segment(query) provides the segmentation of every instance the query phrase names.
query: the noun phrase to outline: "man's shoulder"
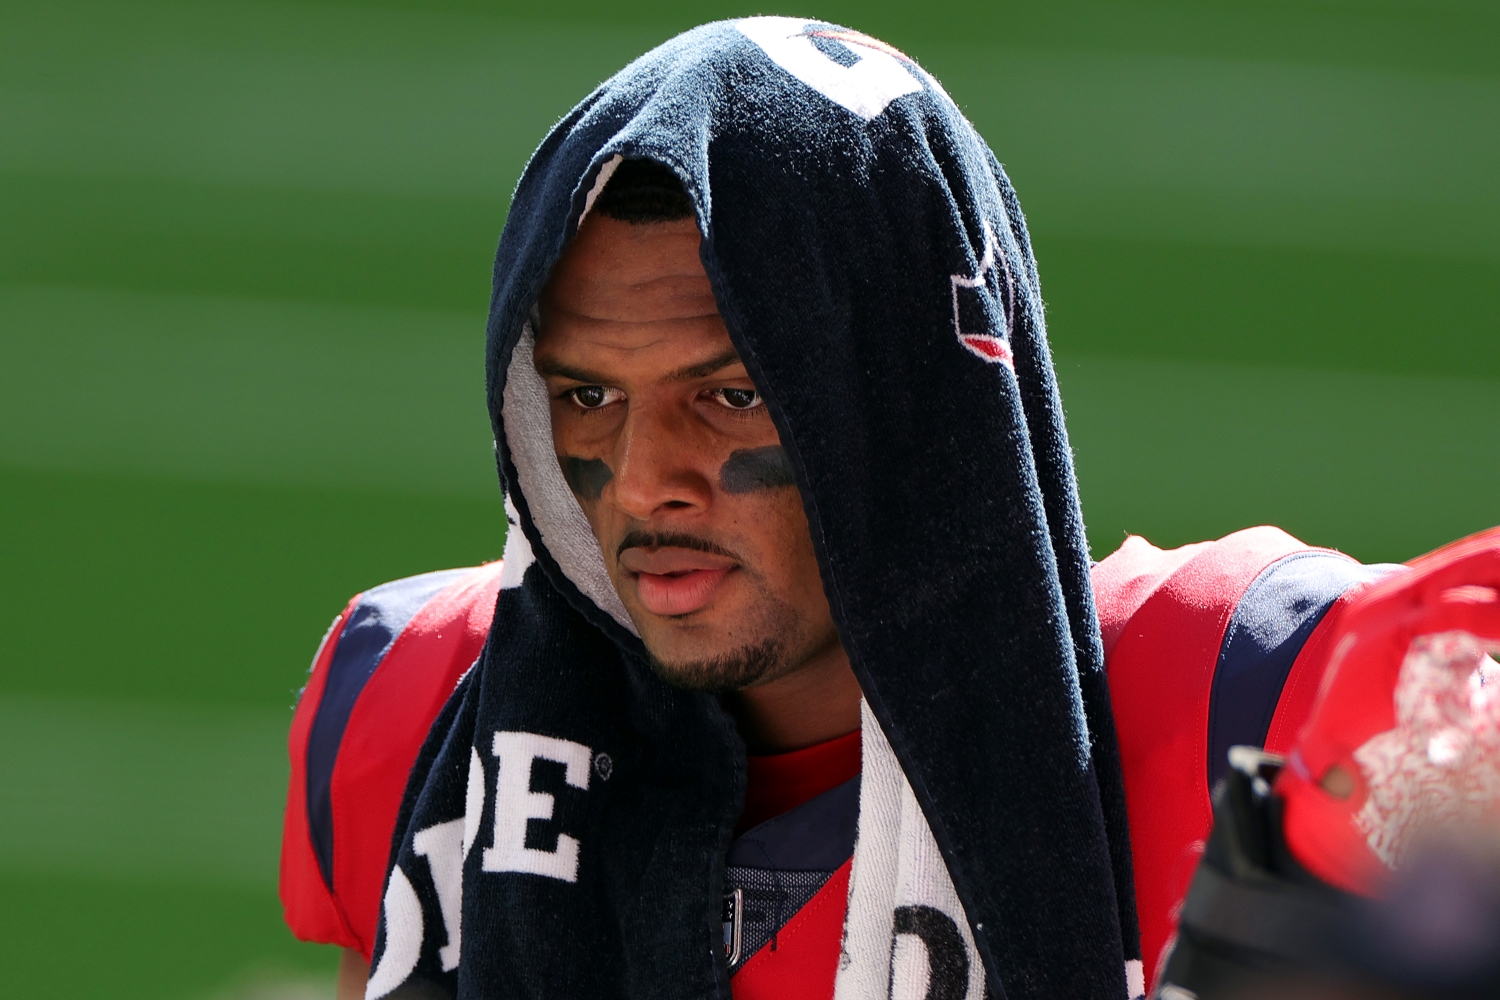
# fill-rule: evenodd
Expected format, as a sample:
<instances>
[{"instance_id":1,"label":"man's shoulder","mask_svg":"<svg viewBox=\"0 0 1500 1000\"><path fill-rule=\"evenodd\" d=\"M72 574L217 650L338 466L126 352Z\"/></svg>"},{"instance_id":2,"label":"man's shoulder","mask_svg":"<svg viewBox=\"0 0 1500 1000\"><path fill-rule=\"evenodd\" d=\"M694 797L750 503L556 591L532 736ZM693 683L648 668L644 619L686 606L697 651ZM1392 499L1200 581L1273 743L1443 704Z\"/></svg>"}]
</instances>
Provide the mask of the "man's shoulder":
<instances>
[{"instance_id":1,"label":"man's shoulder","mask_svg":"<svg viewBox=\"0 0 1500 1000\"><path fill-rule=\"evenodd\" d=\"M382 724L427 708L427 723L477 656L491 625L502 566L498 561L475 567L435 571L380 584L354 597L325 643L333 646L315 661L312 681L320 680L308 746L309 758L338 750L350 740L350 723ZM430 691L441 696L437 704L416 695ZM303 698L314 693L315 683L310 683Z\"/></svg>"},{"instance_id":2,"label":"man's shoulder","mask_svg":"<svg viewBox=\"0 0 1500 1000\"><path fill-rule=\"evenodd\" d=\"M282 894L288 922L299 937L370 951L386 852L408 773L434 718L482 649L492 621L502 568L498 561L476 567L430 572L385 583L356 595L335 622L316 654L309 682L299 700L289 738L291 772L283 840Z\"/></svg>"},{"instance_id":3,"label":"man's shoulder","mask_svg":"<svg viewBox=\"0 0 1500 1000\"><path fill-rule=\"evenodd\" d=\"M1117 719L1127 731L1134 715L1159 720L1162 711L1178 701L1177 718L1199 717L1208 730L1209 775L1221 774L1229 744L1246 743L1260 746L1300 724L1307 692L1316 688L1315 677L1296 669L1330 609L1395 568L1365 565L1336 550L1308 545L1276 527L1255 527L1212 541L1163 550L1134 535L1093 569L1093 582ZM1280 708L1285 726L1271 726Z\"/></svg>"},{"instance_id":4,"label":"man's shoulder","mask_svg":"<svg viewBox=\"0 0 1500 1000\"><path fill-rule=\"evenodd\" d=\"M1343 553L1306 544L1276 527L1255 527L1212 541L1163 550L1134 535L1092 570L1126 790L1144 946L1152 959L1172 934L1175 913L1211 819L1210 790L1225 771L1229 747L1242 743L1282 751L1304 722L1321 677L1316 651L1329 635L1330 610L1391 569L1364 565Z\"/></svg>"},{"instance_id":5,"label":"man's shoulder","mask_svg":"<svg viewBox=\"0 0 1500 1000\"><path fill-rule=\"evenodd\" d=\"M1092 578L1106 652L1110 654L1126 630L1142 613L1172 616L1179 614L1199 615L1210 608L1232 608L1256 577L1278 561L1294 554L1322 552L1346 562L1353 562L1328 550L1308 546L1277 527L1261 526L1238 531L1219 539L1163 549L1140 536L1130 535L1116 551L1093 566Z\"/></svg>"},{"instance_id":6,"label":"man's shoulder","mask_svg":"<svg viewBox=\"0 0 1500 1000\"><path fill-rule=\"evenodd\" d=\"M330 669L351 671L356 678L368 673L393 654L399 654L403 645L415 643L421 636L443 637L456 642L464 633L488 633L503 565L498 560L478 566L428 572L380 584L353 597L336 628L338 633Z\"/></svg>"},{"instance_id":7,"label":"man's shoulder","mask_svg":"<svg viewBox=\"0 0 1500 1000\"><path fill-rule=\"evenodd\" d=\"M306 747L310 766L316 758L327 758L328 767L353 738L358 745L364 734L350 725L379 729L393 723L416 724L413 713L427 713L421 725L424 730L464 671L473 663L490 629L502 564L495 562L479 566L430 572L381 584L354 596L323 644L297 711L312 710Z\"/></svg>"}]
</instances>

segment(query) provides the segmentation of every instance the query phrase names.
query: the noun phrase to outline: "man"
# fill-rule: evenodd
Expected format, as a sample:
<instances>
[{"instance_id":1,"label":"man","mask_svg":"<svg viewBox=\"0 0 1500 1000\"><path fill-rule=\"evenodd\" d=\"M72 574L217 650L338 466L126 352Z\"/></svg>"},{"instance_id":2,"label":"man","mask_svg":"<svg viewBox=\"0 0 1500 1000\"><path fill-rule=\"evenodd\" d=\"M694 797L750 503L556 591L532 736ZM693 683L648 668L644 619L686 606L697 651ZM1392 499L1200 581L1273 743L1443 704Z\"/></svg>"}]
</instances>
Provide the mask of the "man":
<instances>
[{"instance_id":1,"label":"man","mask_svg":"<svg viewBox=\"0 0 1500 1000\"><path fill-rule=\"evenodd\" d=\"M365 996L1046 997L1138 996L1158 958L1211 816L1207 793L1235 743L1286 748L1310 710L1339 605L1385 573L1263 528L1166 554L1134 539L1090 574L1028 238L1013 192L994 158L930 75L880 41L812 21L755 18L703 27L650 52L590 96L544 140L518 187L497 260L488 356L491 413L512 522L503 566L427 575L358 596L324 643L296 719L282 886L290 921L302 936L344 944L351 981L373 956Z\"/></svg>"}]
</instances>

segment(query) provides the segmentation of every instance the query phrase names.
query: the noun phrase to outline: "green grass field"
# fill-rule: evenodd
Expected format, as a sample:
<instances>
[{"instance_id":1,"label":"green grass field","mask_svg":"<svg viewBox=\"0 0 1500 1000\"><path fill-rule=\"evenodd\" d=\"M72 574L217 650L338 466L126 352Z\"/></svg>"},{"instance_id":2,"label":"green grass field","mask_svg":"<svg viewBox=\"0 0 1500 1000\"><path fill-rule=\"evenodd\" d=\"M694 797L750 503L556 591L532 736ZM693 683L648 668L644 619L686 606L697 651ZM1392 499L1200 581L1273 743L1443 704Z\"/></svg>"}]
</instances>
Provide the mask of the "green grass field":
<instances>
[{"instance_id":1,"label":"green grass field","mask_svg":"<svg viewBox=\"0 0 1500 1000\"><path fill-rule=\"evenodd\" d=\"M629 58L693 22L757 11L742 4L568 0L539 7L465 0L284 3L0 0L0 686L0 995L12 997L284 1000L330 994L335 955L289 938L274 894L286 723L316 641L349 594L391 577L496 557L504 539L482 392L483 325L493 248L520 167L549 124ZM1010 169L1030 216L1095 555L1105 555L1129 531L1172 545L1267 521L1369 560L1401 560L1500 519L1500 8L1479 0L1358 0L1064 3L823 4L806 10L883 36L937 73Z\"/></svg>"}]
</instances>

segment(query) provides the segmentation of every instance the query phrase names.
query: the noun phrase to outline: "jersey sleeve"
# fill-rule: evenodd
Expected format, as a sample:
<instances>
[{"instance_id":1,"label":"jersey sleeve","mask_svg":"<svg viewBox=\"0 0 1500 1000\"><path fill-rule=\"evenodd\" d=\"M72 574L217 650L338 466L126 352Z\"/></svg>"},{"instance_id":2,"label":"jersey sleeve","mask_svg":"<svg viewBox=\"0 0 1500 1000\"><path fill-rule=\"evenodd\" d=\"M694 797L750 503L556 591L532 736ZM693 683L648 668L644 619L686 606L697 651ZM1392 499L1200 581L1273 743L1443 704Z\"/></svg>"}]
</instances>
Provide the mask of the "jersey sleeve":
<instances>
[{"instance_id":1,"label":"jersey sleeve","mask_svg":"<svg viewBox=\"0 0 1500 1000\"><path fill-rule=\"evenodd\" d=\"M1220 539L1165 551L1136 536L1094 567L1093 577L1125 782L1147 981L1175 931L1176 914L1212 824L1211 790L1226 768L1229 748L1240 743L1284 751L1306 720L1321 677L1314 676L1315 650L1327 641L1328 611L1392 568L1369 567L1335 551L1307 546L1279 529L1259 526Z\"/></svg>"},{"instance_id":2,"label":"jersey sleeve","mask_svg":"<svg viewBox=\"0 0 1500 1000\"><path fill-rule=\"evenodd\" d=\"M394 826L409 772L431 723L480 652L490 629L502 566L497 561L477 568L443 571L395 581L357 595L335 621L316 653L309 681L299 698L289 735L290 777L283 829L280 890L286 922L297 938L355 949L369 958L374 942L380 897Z\"/></svg>"}]
</instances>

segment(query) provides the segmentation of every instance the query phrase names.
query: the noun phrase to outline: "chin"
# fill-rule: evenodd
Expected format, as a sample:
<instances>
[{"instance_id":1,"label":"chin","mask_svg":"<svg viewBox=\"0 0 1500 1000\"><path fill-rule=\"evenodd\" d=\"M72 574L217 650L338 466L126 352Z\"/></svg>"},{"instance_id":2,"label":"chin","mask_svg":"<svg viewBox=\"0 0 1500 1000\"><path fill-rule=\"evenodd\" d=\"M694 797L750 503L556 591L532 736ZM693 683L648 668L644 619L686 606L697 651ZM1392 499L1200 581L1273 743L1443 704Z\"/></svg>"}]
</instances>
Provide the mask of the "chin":
<instances>
[{"instance_id":1,"label":"chin","mask_svg":"<svg viewBox=\"0 0 1500 1000\"><path fill-rule=\"evenodd\" d=\"M647 644L652 670L670 685L687 690L715 693L724 693L748 687L778 675L785 670L787 656L784 644L776 638L769 638L762 641L694 658L675 656L667 652L661 655Z\"/></svg>"}]
</instances>

